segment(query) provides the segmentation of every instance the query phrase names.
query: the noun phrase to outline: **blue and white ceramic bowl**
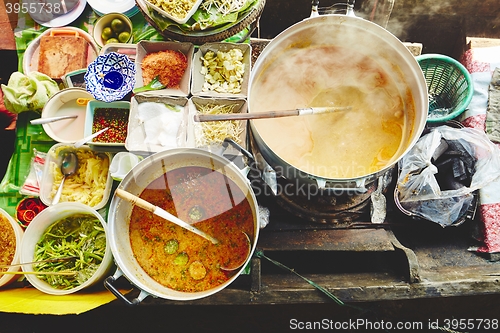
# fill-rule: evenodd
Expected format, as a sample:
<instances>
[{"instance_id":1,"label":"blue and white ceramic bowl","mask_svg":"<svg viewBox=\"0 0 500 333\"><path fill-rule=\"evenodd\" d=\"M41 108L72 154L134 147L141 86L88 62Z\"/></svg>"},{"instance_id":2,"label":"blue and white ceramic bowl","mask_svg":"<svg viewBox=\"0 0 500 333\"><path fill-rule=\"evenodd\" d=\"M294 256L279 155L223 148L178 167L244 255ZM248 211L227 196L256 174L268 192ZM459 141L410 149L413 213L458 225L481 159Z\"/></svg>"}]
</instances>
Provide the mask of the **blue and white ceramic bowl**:
<instances>
[{"instance_id":1,"label":"blue and white ceramic bowl","mask_svg":"<svg viewBox=\"0 0 500 333\"><path fill-rule=\"evenodd\" d=\"M113 52L98 56L88 67L84 78L86 86L86 90L92 94L95 99L106 102L111 102L121 99L134 89L136 68L134 63L126 55Z\"/></svg>"}]
</instances>

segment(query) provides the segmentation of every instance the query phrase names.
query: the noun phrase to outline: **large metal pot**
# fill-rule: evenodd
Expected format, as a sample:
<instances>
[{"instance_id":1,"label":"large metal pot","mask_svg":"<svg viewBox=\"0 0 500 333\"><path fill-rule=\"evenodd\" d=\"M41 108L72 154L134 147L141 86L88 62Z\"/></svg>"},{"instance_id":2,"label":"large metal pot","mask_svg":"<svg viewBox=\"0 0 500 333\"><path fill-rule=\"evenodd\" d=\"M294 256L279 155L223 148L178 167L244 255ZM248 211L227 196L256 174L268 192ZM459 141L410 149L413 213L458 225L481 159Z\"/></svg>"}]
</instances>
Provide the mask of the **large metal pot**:
<instances>
[{"instance_id":1,"label":"large metal pot","mask_svg":"<svg viewBox=\"0 0 500 333\"><path fill-rule=\"evenodd\" d=\"M251 251L244 265L227 281L215 288L199 292L182 292L174 290L162 285L151 278L140 266L134 256L130 242L129 231L130 218L133 204L114 195L112 199L109 210L108 221L108 238L113 255L118 268L113 276L108 277L105 281L106 288L125 302L131 305L140 303L143 299L150 295L171 300L193 300L209 296L223 289L235 280L248 263L256 246L259 232L259 218L257 201L244 172L238 168L231 162L225 158L200 149L184 149L179 148L164 151L151 155L140 162L127 174L118 187L135 195L139 196L146 186L154 180L169 171L188 166L199 166L213 169L228 177L242 190L249 202L253 213L254 229ZM114 287L113 283L123 274L131 283L141 290L140 296L130 301Z\"/></svg>"},{"instance_id":2,"label":"large metal pot","mask_svg":"<svg viewBox=\"0 0 500 333\"><path fill-rule=\"evenodd\" d=\"M382 78L392 81L399 91L400 101L404 122L401 138L396 152L383 168L350 177L329 177L309 171L290 162L278 152L274 143L263 136L262 124L266 123L279 141L287 143L293 141L299 133L292 132L284 135L279 126L275 126L272 122L279 121L297 122L299 117L262 120L252 120L250 124L253 152L258 162L260 169L265 171L274 170L277 175L299 184L314 185L321 189L338 188L363 191L365 186L393 167L409 150L419 138L426 123L428 104L426 84L421 70L416 60L404 44L389 32L376 24L354 16L334 15L325 15L307 19L292 26L280 34L267 45L253 67L250 79L248 99L249 112L302 108L316 105L310 105L315 89L329 90L326 82L335 82L336 86L332 85L332 92L349 76L351 71L359 71L359 77L363 76L363 63L359 59L369 60L383 74ZM327 62L322 57L297 59L297 54L305 54L311 50L328 49L343 50L347 55L343 61L342 74L327 67L312 71L313 67ZM350 134L357 132L356 122L349 125ZM336 151L326 149L318 154L336 155ZM340 54L324 52L324 57L332 59ZM296 57L294 64L285 65L284 61ZM333 126L326 131L336 132L340 129ZM270 183L268 171L263 173L267 175L266 182ZM292 87L284 93L283 86ZM301 75L302 65L307 69Z\"/></svg>"}]
</instances>

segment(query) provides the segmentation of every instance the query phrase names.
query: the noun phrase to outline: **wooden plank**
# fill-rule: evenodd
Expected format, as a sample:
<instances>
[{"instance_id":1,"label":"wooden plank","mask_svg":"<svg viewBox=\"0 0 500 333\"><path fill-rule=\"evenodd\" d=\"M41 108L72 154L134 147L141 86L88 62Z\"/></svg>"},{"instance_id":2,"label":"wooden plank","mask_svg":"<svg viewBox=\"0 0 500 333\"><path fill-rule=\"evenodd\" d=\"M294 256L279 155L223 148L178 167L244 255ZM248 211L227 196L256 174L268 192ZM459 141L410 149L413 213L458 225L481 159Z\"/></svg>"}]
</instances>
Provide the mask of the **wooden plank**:
<instances>
[{"instance_id":1,"label":"wooden plank","mask_svg":"<svg viewBox=\"0 0 500 333\"><path fill-rule=\"evenodd\" d=\"M305 251L394 251L394 247L385 230L381 229L338 229L334 230L308 230L276 231L262 232L259 238L258 247L266 251Z\"/></svg>"},{"instance_id":2,"label":"wooden plank","mask_svg":"<svg viewBox=\"0 0 500 333\"><path fill-rule=\"evenodd\" d=\"M327 275L306 275L307 278L327 289L343 301L350 303L395 300L417 299L441 297L483 295L500 293L499 277L483 277L479 280L443 281L427 281L410 285L401 280L397 275L379 273L371 274L340 274L335 276ZM229 287L207 298L194 301L173 301L149 297L142 302L140 306L163 305L235 305L294 304L327 303L334 303L331 299L308 283L293 275L274 274L276 275L263 275L263 285L260 292L252 292L248 290Z\"/></svg>"},{"instance_id":3,"label":"wooden plank","mask_svg":"<svg viewBox=\"0 0 500 333\"><path fill-rule=\"evenodd\" d=\"M467 44L470 48L474 48L493 47L500 46L500 39L496 38L492 38L472 37L468 37L466 38Z\"/></svg>"}]
</instances>

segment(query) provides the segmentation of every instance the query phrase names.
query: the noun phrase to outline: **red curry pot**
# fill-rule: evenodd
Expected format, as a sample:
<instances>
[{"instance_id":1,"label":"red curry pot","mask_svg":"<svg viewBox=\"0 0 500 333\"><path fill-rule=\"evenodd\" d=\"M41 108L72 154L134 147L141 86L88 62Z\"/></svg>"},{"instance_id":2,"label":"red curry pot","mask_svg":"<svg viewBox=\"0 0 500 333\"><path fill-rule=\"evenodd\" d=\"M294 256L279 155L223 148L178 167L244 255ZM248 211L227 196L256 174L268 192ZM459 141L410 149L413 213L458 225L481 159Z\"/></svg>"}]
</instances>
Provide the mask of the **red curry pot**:
<instances>
[{"instance_id":1,"label":"red curry pot","mask_svg":"<svg viewBox=\"0 0 500 333\"><path fill-rule=\"evenodd\" d=\"M187 149L179 148L156 153L144 159L129 172L118 187L137 196L154 180L167 172L181 167L196 166L211 168L221 173L234 182L245 195L250 204L253 216L254 234L252 241L251 251L244 265L228 280L215 288L199 292L182 292L171 289L153 280L140 266L134 256L130 243L129 230L130 218L133 204L114 195L111 201L108 218L108 234L110 246L117 266L116 272L105 280L105 286L116 296L129 304L138 304L149 295L171 300L193 300L209 296L222 290L234 281L241 273L250 260L255 249L259 233L259 221L258 206L255 195L245 174L229 160L225 158L200 149ZM134 285L141 290L139 296L133 300L129 300L114 287L113 283L122 275Z\"/></svg>"}]
</instances>

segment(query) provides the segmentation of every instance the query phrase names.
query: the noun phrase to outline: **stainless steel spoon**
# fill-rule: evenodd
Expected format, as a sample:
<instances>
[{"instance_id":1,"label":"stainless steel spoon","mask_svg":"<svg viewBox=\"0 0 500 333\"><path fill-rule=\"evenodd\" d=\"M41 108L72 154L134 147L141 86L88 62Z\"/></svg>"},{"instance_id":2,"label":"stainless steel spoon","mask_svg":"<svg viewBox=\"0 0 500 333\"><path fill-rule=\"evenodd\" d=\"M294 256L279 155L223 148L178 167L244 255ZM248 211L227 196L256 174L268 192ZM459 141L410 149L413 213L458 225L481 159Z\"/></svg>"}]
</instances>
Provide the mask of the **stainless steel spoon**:
<instances>
[{"instance_id":1,"label":"stainless steel spoon","mask_svg":"<svg viewBox=\"0 0 500 333\"><path fill-rule=\"evenodd\" d=\"M175 224L192 232L208 240L214 244L218 244L218 240L203 231L198 229L168 212L160 207L156 206L141 198L133 194L121 189L117 188L115 191L115 195L137 206L147 210L160 217Z\"/></svg>"},{"instance_id":2,"label":"stainless steel spoon","mask_svg":"<svg viewBox=\"0 0 500 333\"><path fill-rule=\"evenodd\" d=\"M65 179L69 176L75 173L78 167L78 159L76 153L72 152L66 152L63 157L61 164L61 172L63 175L61 182L57 191L52 200L52 206L58 203L61 197L62 192Z\"/></svg>"}]
</instances>

